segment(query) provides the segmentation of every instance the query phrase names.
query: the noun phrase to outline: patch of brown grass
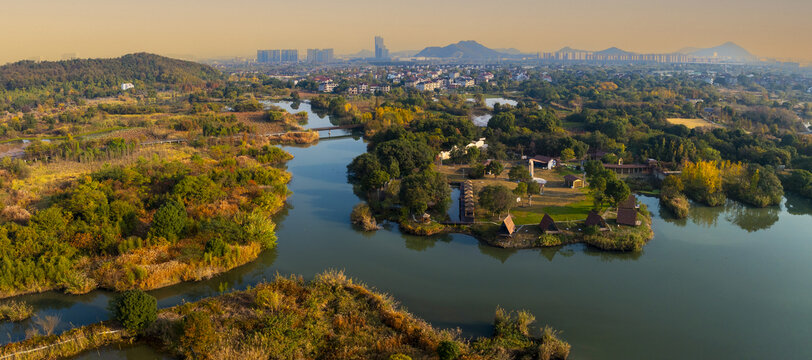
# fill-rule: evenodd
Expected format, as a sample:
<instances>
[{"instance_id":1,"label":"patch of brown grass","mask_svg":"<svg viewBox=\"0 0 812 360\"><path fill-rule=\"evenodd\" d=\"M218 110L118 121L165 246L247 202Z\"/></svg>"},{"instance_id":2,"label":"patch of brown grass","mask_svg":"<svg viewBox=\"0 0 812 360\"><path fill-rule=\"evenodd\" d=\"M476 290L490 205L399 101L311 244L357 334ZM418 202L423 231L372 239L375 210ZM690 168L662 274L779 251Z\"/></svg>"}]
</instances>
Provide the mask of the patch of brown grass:
<instances>
[{"instance_id":1,"label":"patch of brown grass","mask_svg":"<svg viewBox=\"0 0 812 360\"><path fill-rule=\"evenodd\" d=\"M691 129L699 127L709 127L713 128L716 127L720 127L719 125L712 123L700 118L668 118L666 119L670 124L679 125L683 125Z\"/></svg>"}]
</instances>

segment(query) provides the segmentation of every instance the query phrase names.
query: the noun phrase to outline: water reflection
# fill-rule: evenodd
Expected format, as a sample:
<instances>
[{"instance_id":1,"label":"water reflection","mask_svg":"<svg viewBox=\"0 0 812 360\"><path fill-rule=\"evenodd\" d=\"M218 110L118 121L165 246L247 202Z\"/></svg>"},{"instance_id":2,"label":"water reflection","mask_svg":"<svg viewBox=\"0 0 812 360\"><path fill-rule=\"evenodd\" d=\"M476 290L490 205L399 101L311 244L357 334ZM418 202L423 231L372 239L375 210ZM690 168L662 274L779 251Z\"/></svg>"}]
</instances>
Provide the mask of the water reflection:
<instances>
[{"instance_id":1,"label":"water reflection","mask_svg":"<svg viewBox=\"0 0 812 360\"><path fill-rule=\"evenodd\" d=\"M645 247L643 251L637 252L614 252L601 250L592 246L584 245L570 245L573 246L583 246L583 254L593 257L599 258L602 262L625 261L633 260L637 260L641 258L645 252Z\"/></svg>"},{"instance_id":2,"label":"water reflection","mask_svg":"<svg viewBox=\"0 0 812 360\"><path fill-rule=\"evenodd\" d=\"M556 255L559 255L566 258L568 257L572 257L576 252L573 246L559 246L555 247L551 247L543 248L539 249L539 254L550 262L552 262Z\"/></svg>"},{"instance_id":3,"label":"water reflection","mask_svg":"<svg viewBox=\"0 0 812 360\"><path fill-rule=\"evenodd\" d=\"M678 219L668 210L663 207L659 208L658 215L665 221L680 227L686 227L689 221L693 224L706 228L717 228L720 224L720 218L748 232L753 232L770 229L773 225L779 221L782 210L781 206L774 206L759 208L728 199L724 205L716 207L711 207L692 202L687 219ZM812 206L807 202L792 196L787 196L785 205L789 213L795 215L808 214L812 213Z\"/></svg>"},{"instance_id":4,"label":"water reflection","mask_svg":"<svg viewBox=\"0 0 812 360\"><path fill-rule=\"evenodd\" d=\"M780 206L772 206L764 208L756 208L737 202L729 201L725 206L725 219L735 225L749 232L770 229L779 219L779 215L781 211Z\"/></svg>"},{"instance_id":5,"label":"water reflection","mask_svg":"<svg viewBox=\"0 0 812 360\"><path fill-rule=\"evenodd\" d=\"M795 194L788 194L784 195L786 200L784 204L788 213L794 215L812 215L812 199L808 199Z\"/></svg>"},{"instance_id":6,"label":"water reflection","mask_svg":"<svg viewBox=\"0 0 812 360\"><path fill-rule=\"evenodd\" d=\"M498 260L504 264L508 259L510 257L520 251L516 249L506 249L490 246L479 242L478 246L479 252L490 257Z\"/></svg>"},{"instance_id":7,"label":"water reflection","mask_svg":"<svg viewBox=\"0 0 812 360\"><path fill-rule=\"evenodd\" d=\"M333 122L325 110L314 110L308 102L275 101L259 101L267 108L274 106L278 107L290 113L295 114L304 112L308 114L307 119L303 124L308 128L313 128L333 126L338 124L337 122Z\"/></svg>"}]
</instances>

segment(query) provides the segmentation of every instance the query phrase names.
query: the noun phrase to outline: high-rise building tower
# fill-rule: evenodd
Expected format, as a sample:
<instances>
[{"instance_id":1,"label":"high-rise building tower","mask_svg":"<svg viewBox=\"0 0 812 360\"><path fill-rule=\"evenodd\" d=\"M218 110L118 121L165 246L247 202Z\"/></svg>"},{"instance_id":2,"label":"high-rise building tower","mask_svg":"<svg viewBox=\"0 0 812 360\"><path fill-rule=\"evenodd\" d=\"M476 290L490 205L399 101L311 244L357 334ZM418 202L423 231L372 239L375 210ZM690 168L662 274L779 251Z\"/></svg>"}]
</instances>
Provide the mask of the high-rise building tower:
<instances>
[{"instance_id":1,"label":"high-rise building tower","mask_svg":"<svg viewBox=\"0 0 812 360\"><path fill-rule=\"evenodd\" d=\"M288 49L286 50L281 50L281 62L286 63L294 62L293 63L300 61L299 60L298 50L294 49Z\"/></svg>"},{"instance_id":2,"label":"high-rise building tower","mask_svg":"<svg viewBox=\"0 0 812 360\"><path fill-rule=\"evenodd\" d=\"M384 39L380 36L375 36L374 40L375 44L375 58L378 59L388 59L389 57L389 51L384 44Z\"/></svg>"},{"instance_id":3,"label":"high-rise building tower","mask_svg":"<svg viewBox=\"0 0 812 360\"><path fill-rule=\"evenodd\" d=\"M307 49L307 55L306 60L308 63L323 64L332 63L334 56L334 50L331 48L327 49Z\"/></svg>"},{"instance_id":4,"label":"high-rise building tower","mask_svg":"<svg viewBox=\"0 0 812 360\"><path fill-rule=\"evenodd\" d=\"M257 50L257 63L279 63L281 60L281 54L280 50Z\"/></svg>"}]
</instances>

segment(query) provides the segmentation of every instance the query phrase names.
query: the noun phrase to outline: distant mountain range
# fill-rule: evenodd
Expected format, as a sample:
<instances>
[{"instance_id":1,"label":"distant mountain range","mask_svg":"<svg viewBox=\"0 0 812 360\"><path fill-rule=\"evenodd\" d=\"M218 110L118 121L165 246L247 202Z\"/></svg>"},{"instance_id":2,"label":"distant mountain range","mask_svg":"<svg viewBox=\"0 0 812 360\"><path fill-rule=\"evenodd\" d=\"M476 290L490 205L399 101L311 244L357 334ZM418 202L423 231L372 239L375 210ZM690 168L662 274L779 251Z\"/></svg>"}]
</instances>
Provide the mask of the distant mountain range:
<instances>
[{"instance_id":1,"label":"distant mountain range","mask_svg":"<svg viewBox=\"0 0 812 360\"><path fill-rule=\"evenodd\" d=\"M691 49L691 51L686 54L698 57L716 57L721 58L752 61L758 59L758 58L742 47L732 42L728 42L726 43L715 47L700 49Z\"/></svg>"},{"instance_id":2,"label":"distant mountain range","mask_svg":"<svg viewBox=\"0 0 812 360\"><path fill-rule=\"evenodd\" d=\"M680 54L692 56L700 58L716 58L729 60L746 61L756 61L758 58L742 47L732 42L728 42L718 46L709 48L703 48L689 47L678 50L673 54ZM631 52L620 49L616 47L612 47L604 50L594 52L566 47L557 51L560 53L592 53L596 55L607 56L627 56L638 55L638 53Z\"/></svg>"},{"instance_id":3,"label":"distant mountain range","mask_svg":"<svg viewBox=\"0 0 812 360\"><path fill-rule=\"evenodd\" d=\"M452 58L470 60L479 60L523 57L528 55L522 53L516 49L503 49L497 50L491 49L475 41L470 40L468 41L462 41L442 47L428 47L415 54L414 57L439 58Z\"/></svg>"},{"instance_id":4,"label":"distant mountain range","mask_svg":"<svg viewBox=\"0 0 812 360\"><path fill-rule=\"evenodd\" d=\"M467 40L440 47L440 46L427 47L419 51L411 50L392 52L389 56L396 58L416 57L429 58L472 60L517 59L534 57L538 54L528 54L514 48L498 48L492 49L472 40ZM659 54L644 54L627 51L616 47L612 47L598 51L591 51L564 47L555 53L588 53L603 58L610 58L631 57L637 55L672 55L679 54L691 56L698 58L707 58L732 61L743 61L747 62L758 61L759 58L740 46L732 42L728 42L718 46L706 48L687 47L671 53ZM362 50L358 53L346 55L345 58L372 58L375 54L368 50Z\"/></svg>"}]
</instances>

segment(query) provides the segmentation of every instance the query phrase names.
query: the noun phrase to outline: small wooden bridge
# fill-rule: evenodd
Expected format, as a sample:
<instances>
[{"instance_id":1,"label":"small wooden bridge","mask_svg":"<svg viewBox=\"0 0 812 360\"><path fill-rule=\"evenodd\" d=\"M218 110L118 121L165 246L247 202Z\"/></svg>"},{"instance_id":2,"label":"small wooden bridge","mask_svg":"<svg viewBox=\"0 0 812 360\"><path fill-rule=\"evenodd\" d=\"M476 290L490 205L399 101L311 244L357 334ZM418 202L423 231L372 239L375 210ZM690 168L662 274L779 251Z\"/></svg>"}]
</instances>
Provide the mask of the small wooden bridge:
<instances>
[{"instance_id":1,"label":"small wooden bridge","mask_svg":"<svg viewBox=\"0 0 812 360\"><path fill-rule=\"evenodd\" d=\"M363 124L350 124L348 125L340 125L336 126L328 127L310 128L309 130L316 131L326 131L344 129L351 129L360 128L364 126Z\"/></svg>"}]
</instances>

